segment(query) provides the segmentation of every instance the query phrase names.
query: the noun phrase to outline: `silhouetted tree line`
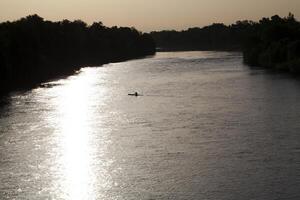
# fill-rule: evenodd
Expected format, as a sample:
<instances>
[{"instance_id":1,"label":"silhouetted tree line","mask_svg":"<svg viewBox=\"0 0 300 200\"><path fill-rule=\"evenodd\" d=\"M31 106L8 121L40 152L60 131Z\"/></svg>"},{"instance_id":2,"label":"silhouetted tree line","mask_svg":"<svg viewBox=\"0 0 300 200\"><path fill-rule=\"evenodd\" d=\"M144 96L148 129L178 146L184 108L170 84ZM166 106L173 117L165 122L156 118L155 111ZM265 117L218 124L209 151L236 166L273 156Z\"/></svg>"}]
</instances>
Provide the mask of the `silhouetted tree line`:
<instances>
[{"instance_id":1,"label":"silhouetted tree line","mask_svg":"<svg viewBox=\"0 0 300 200\"><path fill-rule=\"evenodd\" d=\"M227 26L223 24L214 24L201 28L192 28L182 31L170 31L150 32L155 41L159 50L163 51L176 50L234 50L243 51L244 62L250 65L260 66L279 69L294 72L300 72L300 23L295 19L293 14L290 13L287 17L282 18L277 15L270 18L264 18L257 22L245 20L246 21L238 21L234 24Z\"/></svg>"},{"instance_id":2,"label":"silhouetted tree line","mask_svg":"<svg viewBox=\"0 0 300 200\"><path fill-rule=\"evenodd\" d=\"M119 27L105 27L101 22L95 23L89 26L84 22L80 20L71 21L65 20L57 22L46 21L37 15L32 15L13 22L6 22L0 23L0 93L13 89L35 84L42 81L62 75L69 74L84 66L89 66L100 65L109 62L113 62L150 55L155 53L155 44L152 38L149 34L138 32L135 28Z\"/></svg>"},{"instance_id":3,"label":"silhouetted tree line","mask_svg":"<svg viewBox=\"0 0 300 200\"><path fill-rule=\"evenodd\" d=\"M172 30L168 31L150 32L155 41L159 51L167 51L200 50L241 50L243 41L244 41L248 34L248 30L253 28L252 26L255 22L244 20L246 21L239 21L234 24L227 26L221 23L217 23L201 28L196 27L194 28L189 28L188 30L178 31Z\"/></svg>"}]
</instances>

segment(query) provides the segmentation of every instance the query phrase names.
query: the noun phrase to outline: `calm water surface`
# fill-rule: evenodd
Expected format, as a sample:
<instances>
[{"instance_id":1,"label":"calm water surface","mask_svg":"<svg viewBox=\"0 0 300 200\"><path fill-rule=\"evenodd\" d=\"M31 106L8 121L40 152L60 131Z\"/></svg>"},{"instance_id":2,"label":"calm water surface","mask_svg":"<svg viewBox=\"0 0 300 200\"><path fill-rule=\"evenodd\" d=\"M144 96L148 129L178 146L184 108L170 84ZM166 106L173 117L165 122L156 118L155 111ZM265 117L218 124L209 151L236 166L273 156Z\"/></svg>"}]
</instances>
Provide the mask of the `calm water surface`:
<instances>
[{"instance_id":1,"label":"calm water surface","mask_svg":"<svg viewBox=\"0 0 300 200\"><path fill-rule=\"evenodd\" d=\"M193 199L216 200L282 200L300 200L300 81L283 74L272 74L263 70L251 69L243 65L241 55L237 53L215 52L177 52L175 53L158 53L155 57L119 63L110 64L97 68L84 68L76 75L48 83L46 87L34 89L26 92L17 92L2 100L0 110L0 199L65 199L69 200L98 199L118 200L129 199ZM133 97L126 94L136 91L141 92L143 96Z\"/></svg>"}]
</instances>

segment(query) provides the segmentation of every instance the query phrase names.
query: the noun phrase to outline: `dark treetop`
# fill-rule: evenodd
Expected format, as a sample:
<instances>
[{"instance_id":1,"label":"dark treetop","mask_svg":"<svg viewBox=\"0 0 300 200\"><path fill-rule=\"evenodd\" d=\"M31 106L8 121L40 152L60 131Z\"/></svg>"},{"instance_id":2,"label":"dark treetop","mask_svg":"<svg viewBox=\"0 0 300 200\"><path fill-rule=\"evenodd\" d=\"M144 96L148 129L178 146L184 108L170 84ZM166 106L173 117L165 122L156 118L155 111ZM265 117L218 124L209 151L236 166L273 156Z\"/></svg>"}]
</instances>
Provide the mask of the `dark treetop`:
<instances>
[{"instance_id":1,"label":"dark treetop","mask_svg":"<svg viewBox=\"0 0 300 200\"><path fill-rule=\"evenodd\" d=\"M142 33L133 28L121 27L114 27L110 28L103 26L101 22L94 23L90 26L79 20L72 21L65 20L58 22L45 21L40 17L36 15L32 15L13 22L5 22L0 24L0 93L6 92L14 89L31 86L51 78L72 73L83 66L91 66L100 65L109 62L113 62L150 55L155 53L155 44L152 38L149 34Z\"/></svg>"}]
</instances>

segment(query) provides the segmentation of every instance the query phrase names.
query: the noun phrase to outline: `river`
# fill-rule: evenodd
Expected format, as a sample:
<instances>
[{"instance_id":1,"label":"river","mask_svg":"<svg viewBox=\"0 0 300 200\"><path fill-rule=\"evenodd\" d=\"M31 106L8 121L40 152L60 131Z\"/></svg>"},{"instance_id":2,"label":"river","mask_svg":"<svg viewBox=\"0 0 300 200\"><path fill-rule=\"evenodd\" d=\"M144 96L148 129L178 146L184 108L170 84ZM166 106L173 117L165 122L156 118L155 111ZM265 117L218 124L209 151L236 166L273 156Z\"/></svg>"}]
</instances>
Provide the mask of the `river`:
<instances>
[{"instance_id":1,"label":"river","mask_svg":"<svg viewBox=\"0 0 300 200\"><path fill-rule=\"evenodd\" d=\"M101 67L90 67L84 68L74 75L47 83L42 87L26 91L15 92L1 100L0 115L0 199L67 199L71 200L96 199L121 200L126 199L160 199L247 200L261 199L266 200L300 200L300 81L287 74L275 73L260 69L252 69L243 64L241 54L232 52L164 52L148 58L108 64ZM135 91L139 92L142 96L127 96Z\"/></svg>"}]
</instances>

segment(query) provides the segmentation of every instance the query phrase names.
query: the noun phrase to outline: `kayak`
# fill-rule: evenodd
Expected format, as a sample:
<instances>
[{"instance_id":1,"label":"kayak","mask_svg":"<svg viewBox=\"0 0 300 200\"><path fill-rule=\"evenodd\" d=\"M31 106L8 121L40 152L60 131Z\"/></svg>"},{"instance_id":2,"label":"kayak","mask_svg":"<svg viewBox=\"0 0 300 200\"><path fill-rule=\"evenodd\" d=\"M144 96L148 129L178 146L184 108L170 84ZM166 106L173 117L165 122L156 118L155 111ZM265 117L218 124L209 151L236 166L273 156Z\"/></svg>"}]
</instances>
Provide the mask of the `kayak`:
<instances>
[{"instance_id":1,"label":"kayak","mask_svg":"<svg viewBox=\"0 0 300 200\"><path fill-rule=\"evenodd\" d=\"M136 93L130 93L127 95L132 96L143 96L143 95Z\"/></svg>"}]
</instances>

